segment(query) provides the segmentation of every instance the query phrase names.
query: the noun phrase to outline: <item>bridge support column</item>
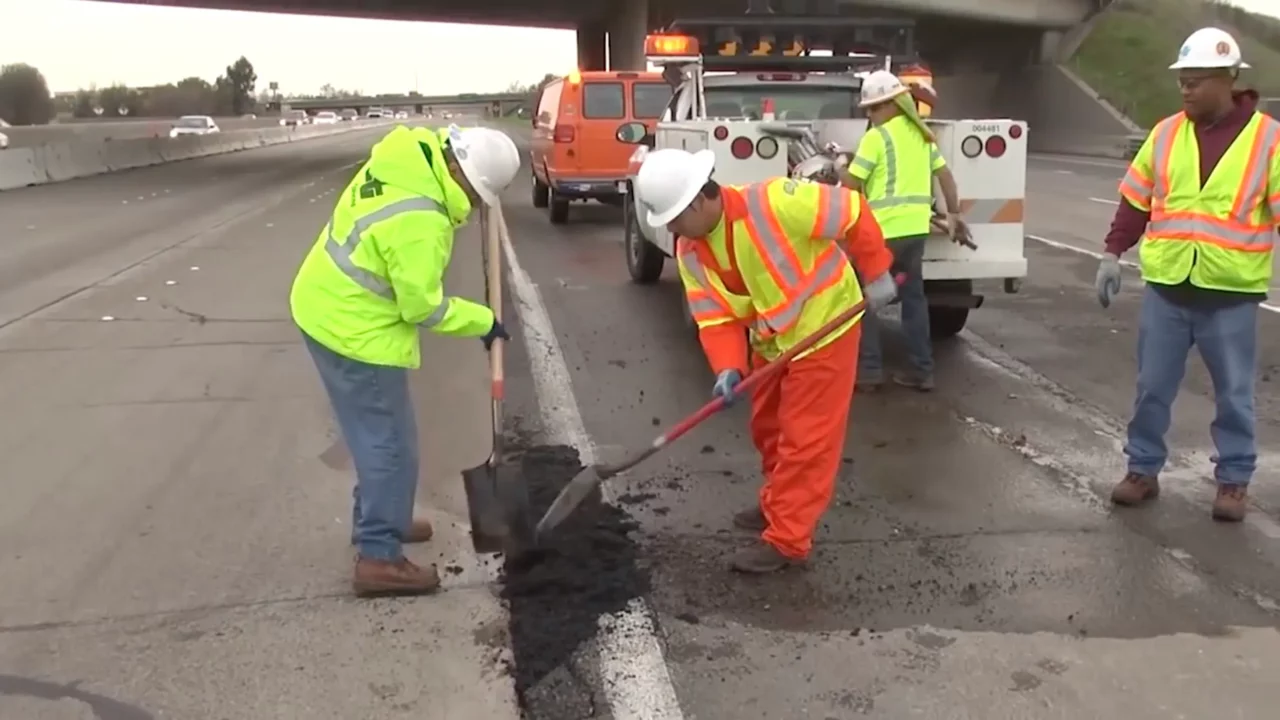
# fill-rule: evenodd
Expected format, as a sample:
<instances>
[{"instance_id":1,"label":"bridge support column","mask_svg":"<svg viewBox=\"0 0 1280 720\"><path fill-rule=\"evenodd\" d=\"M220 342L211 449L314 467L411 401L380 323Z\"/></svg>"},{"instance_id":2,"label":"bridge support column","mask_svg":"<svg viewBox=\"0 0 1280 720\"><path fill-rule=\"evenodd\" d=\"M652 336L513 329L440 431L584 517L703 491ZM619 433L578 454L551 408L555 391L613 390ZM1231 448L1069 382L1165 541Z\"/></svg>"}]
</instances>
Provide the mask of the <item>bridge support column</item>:
<instances>
[{"instance_id":1,"label":"bridge support column","mask_svg":"<svg viewBox=\"0 0 1280 720\"><path fill-rule=\"evenodd\" d=\"M1037 61L1042 64L1054 64L1066 58L1060 58L1060 54L1063 49L1064 41L1064 32L1055 30L1045 30L1041 37Z\"/></svg>"},{"instance_id":2,"label":"bridge support column","mask_svg":"<svg viewBox=\"0 0 1280 720\"><path fill-rule=\"evenodd\" d=\"M648 28L649 0L622 0L616 15L609 25L608 31L609 69L627 71L644 71L647 67L644 51L644 43Z\"/></svg>"},{"instance_id":3,"label":"bridge support column","mask_svg":"<svg viewBox=\"0 0 1280 720\"><path fill-rule=\"evenodd\" d=\"M606 33L604 27L599 24L592 23L577 27L578 69L582 71L602 71L606 69Z\"/></svg>"}]
</instances>

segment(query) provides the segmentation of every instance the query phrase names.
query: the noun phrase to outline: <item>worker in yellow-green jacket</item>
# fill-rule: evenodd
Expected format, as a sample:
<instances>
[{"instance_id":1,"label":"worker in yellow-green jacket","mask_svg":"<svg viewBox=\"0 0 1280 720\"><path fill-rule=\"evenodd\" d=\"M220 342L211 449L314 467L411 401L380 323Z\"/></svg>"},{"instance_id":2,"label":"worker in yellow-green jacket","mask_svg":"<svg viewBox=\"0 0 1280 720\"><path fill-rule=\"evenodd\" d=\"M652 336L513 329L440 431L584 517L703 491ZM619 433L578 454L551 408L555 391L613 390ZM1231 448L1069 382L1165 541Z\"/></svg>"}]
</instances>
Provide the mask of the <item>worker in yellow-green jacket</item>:
<instances>
[{"instance_id":1,"label":"worker in yellow-green jacket","mask_svg":"<svg viewBox=\"0 0 1280 720\"><path fill-rule=\"evenodd\" d=\"M402 556L402 543L426 541L433 531L428 523L412 518L418 474L417 434L406 370L420 367L419 329L450 336L481 338L486 348L508 335L489 307L445 294L442 279L451 257L455 229L467 221L476 203L497 204L499 195L520 169L519 152L508 135L486 128L436 130L398 126L374 146L369 157L339 197L332 214L296 275L290 297L291 310L318 371L356 469L352 542L358 549L352 584L357 595L424 594L439 587L439 575L434 567L421 568Z\"/></svg>"},{"instance_id":2,"label":"worker in yellow-green jacket","mask_svg":"<svg viewBox=\"0 0 1280 720\"><path fill-rule=\"evenodd\" d=\"M923 256L933 214L933 181L936 176L948 207L947 230L954 241L960 226L959 203L955 181L940 152L934 136L919 115L911 90L889 71L875 71L863 80L860 105L867 110L870 125L859 146L842 183L865 196L894 257L893 272L906 275L900 290L902 322L911 370L892 376L897 384L923 391L933 389L933 364L928 306L922 274ZM865 320L859 357L858 390L879 390L884 380L878 319L870 312Z\"/></svg>"}]
</instances>

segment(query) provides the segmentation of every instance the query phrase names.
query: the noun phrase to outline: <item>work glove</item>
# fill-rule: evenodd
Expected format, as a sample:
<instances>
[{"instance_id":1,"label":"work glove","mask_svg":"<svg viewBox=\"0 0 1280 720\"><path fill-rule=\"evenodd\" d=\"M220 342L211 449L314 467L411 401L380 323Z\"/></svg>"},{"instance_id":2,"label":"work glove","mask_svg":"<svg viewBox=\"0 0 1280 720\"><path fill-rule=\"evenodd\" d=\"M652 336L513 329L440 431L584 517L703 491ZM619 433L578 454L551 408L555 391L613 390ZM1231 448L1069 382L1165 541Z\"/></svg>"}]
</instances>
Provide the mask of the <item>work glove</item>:
<instances>
[{"instance_id":1,"label":"work glove","mask_svg":"<svg viewBox=\"0 0 1280 720\"><path fill-rule=\"evenodd\" d=\"M486 351L490 350L494 341L498 339L505 341L509 341L510 337L502 324L495 318L489 330L481 339Z\"/></svg>"},{"instance_id":2,"label":"work glove","mask_svg":"<svg viewBox=\"0 0 1280 720\"><path fill-rule=\"evenodd\" d=\"M1104 253L1096 277L1095 286L1099 302L1104 309L1109 307L1112 299L1121 290L1121 268L1118 256L1110 253Z\"/></svg>"},{"instance_id":3,"label":"work glove","mask_svg":"<svg viewBox=\"0 0 1280 720\"><path fill-rule=\"evenodd\" d=\"M742 380L741 374L738 370L732 369L728 369L720 372L717 376L712 393L713 397L723 398L726 405L730 405L735 401L736 397L735 390Z\"/></svg>"},{"instance_id":4,"label":"work glove","mask_svg":"<svg viewBox=\"0 0 1280 720\"><path fill-rule=\"evenodd\" d=\"M868 308L874 312L890 304L897 296L897 285L891 273L885 272L875 280L863 288L863 293L866 298Z\"/></svg>"}]
</instances>

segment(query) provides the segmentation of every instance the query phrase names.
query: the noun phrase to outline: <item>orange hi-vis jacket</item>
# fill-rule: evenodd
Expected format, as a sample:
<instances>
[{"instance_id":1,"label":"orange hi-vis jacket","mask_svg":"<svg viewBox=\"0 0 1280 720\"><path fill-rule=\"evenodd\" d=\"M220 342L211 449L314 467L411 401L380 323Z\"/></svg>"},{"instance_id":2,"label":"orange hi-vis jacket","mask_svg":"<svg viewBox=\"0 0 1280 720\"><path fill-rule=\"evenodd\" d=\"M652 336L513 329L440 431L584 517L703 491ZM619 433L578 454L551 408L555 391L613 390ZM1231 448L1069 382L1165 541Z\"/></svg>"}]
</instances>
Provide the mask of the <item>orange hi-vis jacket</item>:
<instances>
[{"instance_id":1,"label":"orange hi-vis jacket","mask_svg":"<svg viewBox=\"0 0 1280 720\"><path fill-rule=\"evenodd\" d=\"M1164 285L1177 285L1187 280L1198 288L1241 293L1267 293L1272 277L1274 242L1280 215L1280 122L1257 111L1229 147L1202 186L1199 163L1200 153L1193 125L1184 113L1178 113L1158 123L1136 155L1120 185L1120 194L1136 209L1150 213L1150 219L1139 249L1143 281Z\"/></svg>"},{"instance_id":2,"label":"orange hi-vis jacket","mask_svg":"<svg viewBox=\"0 0 1280 720\"><path fill-rule=\"evenodd\" d=\"M862 299L861 288L850 261L868 282L890 270L893 256L864 198L844 187L780 178L750 185L722 187L724 217L705 239L678 238L677 247L679 272L702 345L714 373L733 368L746 375L748 359L748 337L741 331L744 324L750 329L750 344L762 358L772 360ZM859 314L798 357L811 353L840 337L862 318Z\"/></svg>"}]
</instances>

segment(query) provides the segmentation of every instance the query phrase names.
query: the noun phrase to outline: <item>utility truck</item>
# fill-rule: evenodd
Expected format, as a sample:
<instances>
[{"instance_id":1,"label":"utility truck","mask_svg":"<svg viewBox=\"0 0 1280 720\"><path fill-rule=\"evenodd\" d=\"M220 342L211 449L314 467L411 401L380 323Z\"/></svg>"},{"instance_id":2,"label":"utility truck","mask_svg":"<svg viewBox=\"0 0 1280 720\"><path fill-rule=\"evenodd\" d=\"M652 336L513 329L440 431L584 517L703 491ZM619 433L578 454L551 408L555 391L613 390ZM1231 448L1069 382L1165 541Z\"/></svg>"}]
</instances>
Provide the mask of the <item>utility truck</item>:
<instances>
[{"instance_id":1,"label":"utility truck","mask_svg":"<svg viewBox=\"0 0 1280 720\"><path fill-rule=\"evenodd\" d=\"M622 123L617 139L637 146L630 160L626 190L632 197L624 204L626 261L632 280L643 285L658 281L667 258L675 256L675 239L665 227L649 227L634 191L635 175L650 148L712 149L717 156L713 179L722 184L743 185L782 176L837 184L869 124L859 105L862 80L870 71L910 66L916 62L911 20L844 17L786 17L774 15L749 15L737 18L676 21L664 32L646 37L646 55L675 89L669 105L652 133L642 123ZM974 288L977 281L1002 281L1004 293L1016 293L1026 273L1023 221L1027 157L1027 124L1011 119L931 120L927 121L954 176L962 199L960 213L972 244L959 244L937 229L927 244L923 271L933 339L949 338L962 330L970 312L984 301ZM935 212L945 207L935 182ZM947 98L939 98L939 109L945 114Z\"/></svg>"}]
</instances>

